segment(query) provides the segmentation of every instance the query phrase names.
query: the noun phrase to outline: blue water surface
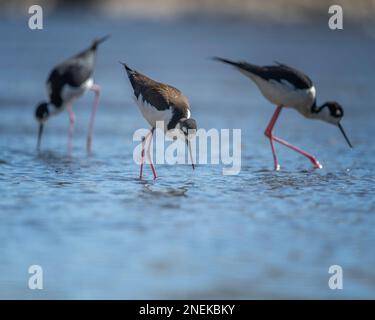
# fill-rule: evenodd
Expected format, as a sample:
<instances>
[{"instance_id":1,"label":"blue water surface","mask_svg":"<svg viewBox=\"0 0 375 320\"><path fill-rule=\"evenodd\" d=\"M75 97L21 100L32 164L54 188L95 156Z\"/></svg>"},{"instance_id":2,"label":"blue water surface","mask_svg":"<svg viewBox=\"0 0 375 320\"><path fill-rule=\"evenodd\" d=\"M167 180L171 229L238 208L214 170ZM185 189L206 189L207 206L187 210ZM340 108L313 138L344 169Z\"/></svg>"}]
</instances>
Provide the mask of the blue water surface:
<instances>
[{"instance_id":1,"label":"blue water surface","mask_svg":"<svg viewBox=\"0 0 375 320\"><path fill-rule=\"evenodd\" d=\"M324 21L300 26L270 25L244 18L186 17L162 20L121 18L111 19L95 14L59 14L46 16L43 31L29 31L25 17L0 19L0 68L0 298L51 299L224 298L375 298L375 212L374 75L375 36L360 26L347 24L343 31L330 31ZM239 175L223 176L221 165L199 165L194 172L188 165L157 165L159 179L153 182L151 170L145 166L145 180L138 180L138 167L133 161L133 131L147 126L131 97L131 89L119 60L157 79L180 88L190 99L193 115L201 128L242 128L242 169ZM283 147L277 146L282 170L274 173L270 146L263 133L274 108L248 79L229 67L209 60L214 55L247 60L259 64L269 64L276 60L304 70L316 83L319 103L329 100L338 100L346 109L343 124L355 148L349 149L337 128L323 122L306 120L293 110L283 110L275 130L277 135L316 155L323 165L323 170L314 170L306 159ZM92 155L85 154L85 140L93 96L90 92L74 104L77 117L73 154L67 154L68 114L64 113L51 119L46 125L41 154L35 151L37 126L33 116L34 106L46 96L44 82L52 66L89 45L92 39L108 33L113 37L99 48L95 80L103 87L95 129ZM35 264L42 266L44 273L44 290L28 290L28 267ZM339 264L344 270L344 290L330 290L328 267Z\"/></svg>"}]
</instances>

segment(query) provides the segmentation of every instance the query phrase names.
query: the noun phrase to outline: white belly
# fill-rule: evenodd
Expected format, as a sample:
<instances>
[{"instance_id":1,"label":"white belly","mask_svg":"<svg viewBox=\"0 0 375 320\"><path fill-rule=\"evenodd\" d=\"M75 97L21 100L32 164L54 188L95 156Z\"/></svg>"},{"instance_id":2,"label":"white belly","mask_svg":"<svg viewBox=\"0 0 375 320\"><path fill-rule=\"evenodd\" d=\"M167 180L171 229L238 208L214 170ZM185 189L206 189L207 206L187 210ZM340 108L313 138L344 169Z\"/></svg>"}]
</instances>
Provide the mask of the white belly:
<instances>
[{"instance_id":1,"label":"white belly","mask_svg":"<svg viewBox=\"0 0 375 320\"><path fill-rule=\"evenodd\" d=\"M85 92L91 88L94 82L92 78L90 78L84 82L80 87L72 87L68 85L64 86L61 92L61 97L63 101L64 106L72 102L76 99L83 95Z\"/></svg>"},{"instance_id":2,"label":"white belly","mask_svg":"<svg viewBox=\"0 0 375 320\"><path fill-rule=\"evenodd\" d=\"M134 99L138 106L144 117L151 126L155 128L156 126L156 122L159 121L163 121L165 130L167 130L168 123L169 123L173 116L171 107L170 109L160 111L148 103L143 101L143 97L140 93L138 100L135 96Z\"/></svg>"},{"instance_id":3,"label":"white belly","mask_svg":"<svg viewBox=\"0 0 375 320\"><path fill-rule=\"evenodd\" d=\"M315 87L313 86L307 89L295 89L290 83L286 82L281 83L277 81L267 81L253 75L248 76L255 82L262 93L268 100L276 105L281 105L285 107L290 107L295 109L301 113L305 116L310 112L310 109L314 102L316 94Z\"/></svg>"}]
</instances>

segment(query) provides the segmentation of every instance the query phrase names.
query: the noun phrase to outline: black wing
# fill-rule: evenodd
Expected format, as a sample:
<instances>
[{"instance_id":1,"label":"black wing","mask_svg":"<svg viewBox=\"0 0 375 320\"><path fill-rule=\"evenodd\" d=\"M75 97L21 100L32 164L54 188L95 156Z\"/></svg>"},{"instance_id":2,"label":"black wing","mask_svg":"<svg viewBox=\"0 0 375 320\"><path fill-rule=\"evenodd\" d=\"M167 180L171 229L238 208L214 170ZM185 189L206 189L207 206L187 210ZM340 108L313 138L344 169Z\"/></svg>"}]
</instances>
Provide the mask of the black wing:
<instances>
[{"instance_id":1,"label":"black wing","mask_svg":"<svg viewBox=\"0 0 375 320\"><path fill-rule=\"evenodd\" d=\"M296 69L285 64L279 63L280 62L275 62L278 66L274 66L264 67L272 69L273 74L276 80L278 79L278 81L283 80L283 79L294 85L296 88L301 89L308 89L312 87L313 83L311 79L306 75L300 71Z\"/></svg>"},{"instance_id":2,"label":"black wing","mask_svg":"<svg viewBox=\"0 0 375 320\"><path fill-rule=\"evenodd\" d=\"M161 111L169 109L173 104L171 100L171 93L177 96L181 94L179 90L170 86L157 82L142 74L128 67L125 63L121 63L125 68L131 84L133 88L134 94L138 100L140 95L142 95L142 100L150 104L158 110Z\"/></svg>"},{"instance_id":3,"label":"black wing","mask_svg":"<svg viewBox=\"0 0 375 320\"><path fill-rule=\"evenodd\" d=\"M61 91L66 84L72 87L79 87L92 76L94 68L95 51L89 49L71 58L56 66L51 72L48 78L47 82L50 92L50 99L53 104L60 107L63 102L61 96Z\"/></svg>"},{"instance_id":4,"label":"black wing","mask_svg":"<svg viewBox=\"0 0 375 320\"><path fill-rule=\"evenodd\" d=\"M230 64L244 71L248 72L268 81L272 80L280 82L286 81L293 85L297 89L306 89L311 88L313 84L310 78L298 70L284 64L277 63L277 65L271 66L260 66L252 64L245 62L236 62L229 60L215 57L214 59L225 63Z\"/></svg>"}]
</instances>

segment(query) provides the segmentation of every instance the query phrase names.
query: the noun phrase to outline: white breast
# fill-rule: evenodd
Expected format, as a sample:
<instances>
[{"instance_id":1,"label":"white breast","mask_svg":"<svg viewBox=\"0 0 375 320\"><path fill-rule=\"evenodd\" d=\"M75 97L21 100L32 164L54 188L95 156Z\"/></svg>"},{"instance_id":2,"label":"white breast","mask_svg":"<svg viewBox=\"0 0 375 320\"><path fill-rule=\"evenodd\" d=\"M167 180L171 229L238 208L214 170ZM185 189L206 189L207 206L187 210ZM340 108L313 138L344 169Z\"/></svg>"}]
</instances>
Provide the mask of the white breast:
<instances>
[{"instance_id":1,"label":"white breast","mask_svg":"<svg viewBox=\"0 0 375 320\"><path fill-rule=\"evenodd\" d=\"M64 85L61 92L61 97L64 102L62 103L66 105L70 103L74 100L81 96L84 93L91 88L94 82L92 78L90 78L84 82L81 86L77 87L73 87L68 85Z\"/></svg>"},{"instance_id":2,"label":"white breast","mask_svg":"<svg viewBox=\"0 0 375 320\"><path fill-rule=\"evenodd\" d=\"M156 122L159 121L164 121L164 125L165 129L167 128L168 124L172 118L173 117L172 108L165 110L160 111L156 108L147 102L142 100L144 99L140 93L138 100L135 96L134 99L138 106L144 117L152 127L156 127Z\"/></svg>"}]
</instances>

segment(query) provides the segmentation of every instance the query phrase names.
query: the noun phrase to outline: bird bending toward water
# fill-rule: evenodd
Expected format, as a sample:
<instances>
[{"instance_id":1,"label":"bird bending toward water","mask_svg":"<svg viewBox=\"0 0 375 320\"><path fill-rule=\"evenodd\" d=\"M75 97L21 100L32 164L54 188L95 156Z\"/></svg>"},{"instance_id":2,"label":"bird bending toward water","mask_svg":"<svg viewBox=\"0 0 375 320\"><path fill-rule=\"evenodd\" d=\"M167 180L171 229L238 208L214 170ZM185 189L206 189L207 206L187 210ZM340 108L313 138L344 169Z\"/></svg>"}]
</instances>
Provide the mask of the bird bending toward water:
<instances>
[{"instance_id":1,"label":"bird bending toward water","mask_svg":"<svg viewBox=\"0 0 375 320\"><path fill-rule=\"evenodd\" d=\"M222 58L214 57L213 59L233 66L249 78L254 81L260 90L264 97L277 106L276 110L273 115L265 131L265 135L269 138L273 156L275 170L279 170L280 166L278 162L273 142L275 141L286 146L308 158L316 168L323 168L318 160L312 155L273 135L273 129L283 107L289 107L294 109L301 113L304 117L311 119L318 119L329 123L338 126L349 146L352 146L340 122L344 114L343 109L337 102L329 101L320 106L316 105L316 90L312 82L308 76L297 70L284 64L277 63L276 65L268 66L260 66L244 62L237 62Z\"/></svg>"},{"instance_id":2,"label":"bird bending toward water","mask_svg":"<svg viewBox=\"0 0 375 320\"><path fill-rule=\"evenodd\" d=\"M120 62L124 67L126 71L134 92L134 99L138 106L143 116L151 126L150 131L142 141L142 145L140 171L140 177L142 179L144 158L144 151L146 142L149 138L149 143L147 149L147 153L151 168L155 179L157 178L157 174L151 159L150 148L151 142L156 126L156 122L163 121L165 133L174 129L180 129L184 135L184 139L189 151L193 170L194 164L192 156L191 146L189 140L191 134L194 134L197 128L195 120L191 118L190 106L187 97L179 90L172 86L155 81L148 77L130 68L124 63Z\"/></svg>"},{"instance_id":3,"label":"bird bending toward water","mask_svg":"<svg viewBox=\"0 0 375 320\"><path fill-rule=\"evenodd\" d=\"M55 115L67 109L69 113L70 124L69 131L68 148L70 152L72 148L72 141L75 119L75 115L72 109L72 105L73 101L83 95L87 90L91 90L95 92L95 97L89 125L86 149L89 153L91 151L93 128L101 89L98 85L94 83L93 74L95 63L96 53L98 45L108 39L109 35L102 38L94 40L91 46L85 50L59 64L52 70L47 80L47 90L49 101L41 102L37 107L35 113L36 118L39 123L39 128L37 146L39 151L44 125L51 115Z\"/></svg>"}]
</instances>

